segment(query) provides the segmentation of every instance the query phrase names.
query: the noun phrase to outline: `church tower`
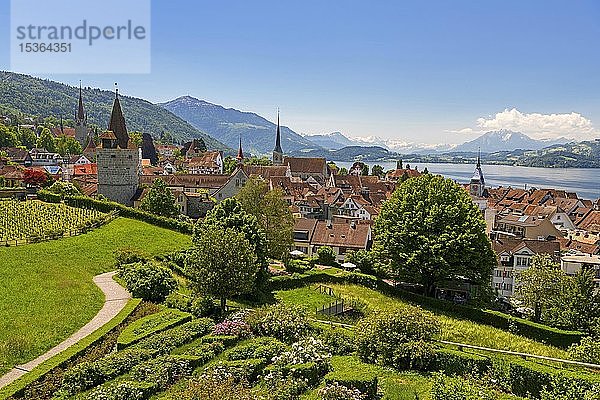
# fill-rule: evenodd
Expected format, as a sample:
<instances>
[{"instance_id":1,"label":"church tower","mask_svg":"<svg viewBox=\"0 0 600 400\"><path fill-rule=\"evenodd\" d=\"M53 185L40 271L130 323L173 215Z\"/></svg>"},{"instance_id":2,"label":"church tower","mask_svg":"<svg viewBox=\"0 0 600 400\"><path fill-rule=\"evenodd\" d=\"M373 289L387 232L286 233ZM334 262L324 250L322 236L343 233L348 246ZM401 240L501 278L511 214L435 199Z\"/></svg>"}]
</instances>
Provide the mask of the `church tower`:
<instances>
[{"instance_id":1,"label":"church tower","mask_svg":"<svg viewBox=\"0 0 600 400\"><path fill-rule=\"evenodd\" d=\"M272 159L273 165L282 165L283 163L283 151L281 145L280 120L279 122L279 111L278 109L277 118L276 141L275 147L273 151L273 154Z\"/></svg>"},{"instance_id":2,"label":"church tower","mask_svg":"<svg viewBox=\"0 0 600 400\"><path fill-rule=\"evenodd\" d=\"M239 144L238 153L236 158L237 162L237 165L242 165L244 160L243 149L242 151L242 146L241 133L239 139Z\"/></svg>"},{"instance_id":3,"label":"church tower","mask_svg":"<svg viewBox=\"0 0 600 400\"><path fill-rule=\"evenodd\" d=\"M481 167L480 154L480 150L477 159L476 169L470 181L469 191L472 196L481 197L483 196L485 188L485 182L483 173Z\"/></svg>"},{"instance_id":4,"label":"church tower","mask_svg":"<svg viewBox=\"0 0 600 400\"><path fill-rule=\"evenodd\" d=\"M75 114L75 138L80 144L84 148L87 143L88 135L87 116L84 110L81 82L80 81L79 95L78 108Z\"/></svg>"},{"instance_id":5,"label":"church tower","mask_svg":"<svg viewBox=\"0 0 600 400\"><path fill-rule=\"evenodd\" d=\"M130 142L124 117L119 100L118 89L116 89L115 98L109 123L109 129L100 135L101 147L96 149L98 176L98 193L113 201L129 206L133 206L133 198L139 186L139 179L141 151L137 146Z\"/></svg>"}]
</instances>

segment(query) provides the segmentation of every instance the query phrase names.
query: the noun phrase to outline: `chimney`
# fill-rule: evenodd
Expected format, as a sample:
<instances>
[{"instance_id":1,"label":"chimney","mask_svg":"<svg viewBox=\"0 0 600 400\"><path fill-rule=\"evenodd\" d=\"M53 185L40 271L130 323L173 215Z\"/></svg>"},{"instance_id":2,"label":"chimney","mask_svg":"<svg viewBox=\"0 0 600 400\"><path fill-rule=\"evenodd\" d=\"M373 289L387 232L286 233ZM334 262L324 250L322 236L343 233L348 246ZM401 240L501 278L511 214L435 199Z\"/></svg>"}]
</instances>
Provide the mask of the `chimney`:
<instances>
[{"instance_id":1,"label":"chimney","mask_svg":"<svg viewBox=\"0 0 600 400\"><path fill-rule=\"evenodd\" d=\"M332 221L330 220L328 220L327 223L327 227L328 229L332 229L333 227Z\"/></svg>"},{"instance_id":2,"label":"chimney","mask_svg":"<svg viewBox=\"0 0 600 400\"><path fill-rule=\"evenodd\" d=\"M356 229L356 220L355 222L354 220L350 222L350 226L352 229Z\"/></svg>"}]
</instances>

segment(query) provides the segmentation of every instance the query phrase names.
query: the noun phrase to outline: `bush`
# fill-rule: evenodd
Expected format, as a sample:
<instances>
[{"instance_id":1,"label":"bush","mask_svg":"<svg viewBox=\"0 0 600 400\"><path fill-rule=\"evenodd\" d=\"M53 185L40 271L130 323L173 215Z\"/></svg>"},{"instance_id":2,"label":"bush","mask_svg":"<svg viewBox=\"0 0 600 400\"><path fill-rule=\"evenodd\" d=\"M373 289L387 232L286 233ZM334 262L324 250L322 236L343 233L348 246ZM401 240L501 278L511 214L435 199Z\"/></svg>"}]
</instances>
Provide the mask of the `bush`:
<instances>
[{"instance_id":1,"label":"bush","mask_svg":"<svg viewBox=\"0 0 600 400\"><path fill-rule=\"evenodd\" d=\"M243 383L237 382L231 377L224 379L218 376L214 376L209 374L204 374L198 378L188 381L187 385L181 392L177 393L177 400L184 400L256 400L256 397L250 388L245 387Z\"/></svg>"},{"instance_id":2,"label":"bush","mask_svg":"<svg viewBox=\"0 0 600 400\"><path fill-rule=\"evenodd\" d=\"M560 377L556 377L552 382L549 388L545 388L540 395L540 400L595 400L600 399L600 384L590 385L583 385L580 383Z\"/></svg>"},{"instance_id":3,"label":"bush","mask_svg":"<svg viewBox=\"0 0 600 400\"><path fill-rule=\"evenodd\" d=\"M232 378L237 382L255 383L259 375L268 363L268 361L264 359L246 359L248 360L221 361L211 366L204 371L208 372L211 376L226 380Z\"/></svg>"},{"instance_id":4,"label":"bush","mask_svg":"<svg viewBox=\"0 0 600 400\"><path fill-rule=\"evenodd\" d=\"M166 355L146 361L134 367L131 371L131 377L138 381L146 381L156 383L160 389L164 389L182 378L191 374L192 370L192 362L187 358L179 356L172 356Z\"/></svg>"},{"instance_id":5,"label":"bush","mask_svg":"<svg viewBox=\"0 0 600 400\"><path fill-rule=\"evenodd\" d=\"M212 359L224 351L225 347L222 342L216 341L208 343L200 342L185 349L183 352L184 355L195 356L200 357L198 364L200 365L205 363Z\"/></svg>"},{"instance_id":6,"label":"bush","mask_svg":"<svg viewBox=\"0 0 600 400\"><path fill-rule=\"evenodd\" d=\"M166 297L164 303L167 307L180 310L180 311L192 313L194 316L199 317L193 313L191 309L192 299L188 296L176 291L173 291Z\"/></svg>"},{"instance_id":7,"label":"bush","mask_svg":"<svg viewBox=\"0 0 600 400\"><path fill-rule=\"evenodd\" d=\"M288 349L286 345L274 338L262 337L263 338L254 339L249 343L238 346L232 349L228 354L228 359L230 361L243 359L262 358L270 360L279 355Z\"/></svg>"},{"instance_id":8,"label":"bush","mask_svg":"<svg viewBox=\"0 0 600 400\"><path fill-rule=\"evenodd\" d=\"M331 382L333 383L329 383L318 391L319 396L323 400L363 400L367 397L357 389L347 387L336 382Z\"/></svg>"},{"instance_id":9,"label":"bush","mask_svg":"<svg viewBox=\"0 0 600 400\"><path fill-rule=\"evenodd\" d=\"M191 301L190 310L194 316L199 317L206 317L211 316L217 314L220 310L218 306L216 306L214 301L211 297L207 296L198 296Z\"/></svg>"},{"instance_id":10,"label":"bush","mask_svg":"<svg viewBox=\"0 0 600 400\"><path fill-rule=\"evenodd\" d=\"M336 259L336 255L334 251L331 247L327 246L322 246L318 248L317 253L318 259L318 263L322 265L333 266L337 265Z\"/></svg>"},{"instance_id":11,"label":"bush","mask_svg":"<svg viewBox=\"0 0 600 400\"><path fill-rule=\"evenodd\" d=\"M166 331L155 334L140 341L132 346L132 348L147 349L155 351L161 354L166 354L183 345L197 338L205 335L211 331L213 326L213 321L205 317L201 319L197 319Z\"/></svg>"},{"instance_id":12,"label":"bush","mask_svg":"<svg viewBox=\"0 0 600 400\"><path fill-rule=\"evenodd\" d=\"M154 356L157 351L150 350L132 349L111 354L94 362L86 362L78 364L68 370L64 373L61 388L63 390L70 394L75 394L96 386L129 371L133 366Z\"/></svg>"},{"instance_id":13,"label":"bush","mask_svg":"<svg viewBox=\"0 0 600 400\"><path fill-rule=\"evenodd\" d=\"M393 359L391 365L398 369L407 370L413 369L423 371L427 370L433 362L435 358L435 349L432 343L420 340L403 343L399 343L393 354Z\"/></svg>"},{"instance_id":14,"label":"bush","mask_svg":"<svg viewBox=\"0 0 600 400\"><path fill-rule=\"evenodd\" d=\"M491 362L488 358L476 354L453 350L445 348L437 349L432 367L433 370L444 372L447 375L453 375L462 376L474 373L486 373L490 368Z\"/></svg>"},{"instance_id":15,"label":"bush","mask_svg":"<svg viewBox=\"0 0 600 400\"><path fill-rule=\"evenodd\" d=\"M131 247L127 247L125 248L117 249L114 254L115 254L115 264L118 269L126 265L137 263L145 263L150 260L150 256L145 252L143 250Z\"/></svg>"},{"instance_id":16,"label":"bush","mask_svg":"<svg viewBox=\"0 0 600 400\"><path fill-rule=\"evenodd\" d=\"M121 382L111 384L99 387L87 394L85 398L91 400L144 400L149 398L157 389L157 385L152 382L121 381Z\"/></svg>"},{"instance_id":17,"label":"bush","mask_svg":"<svg viewBox=\"0 0 600 400\"><path fill-rule=\"evenodd\" d=\"M428 312L424 311L417 307L407 306L391 312L375 312L360 321L355 330L355 342L358 355L362 361L405 368L407 363L405 357L416 357L409 361L407 365L419 365L429 359L425 354L430 352L422 345L409 345L398 352L398 346L403 343L420 342L429 342L434 334L439 332L440 326L438 319Z\"/></svg>"},{"instance_id":18,"label":"bush","mask_svg":"<svg viewBox=\"0 0 600 400\"><path fill-rule=\"evenodd\" d=\"M303 308L296 306L291 306L283 304L274 305L259 309L247 317L247 321L258 336L269 336L274 337L286 343L292 343L307 335L311 329L309 321Z\"/></svg>"},{"instance_id":19,"label":"bush","mask_svg":"<svg viewBox=\"0 0 600 400\"><path fill-rule=\"evenodd\" d=\"M142 298L149 301L158 302L164 301L171 291L177 288L177 284L170 271L159 264L151 262L149 263L138 263L129 265L120 270L120 276L125 282L128 289L134 297Z\"/></svg>"},{"instance_id":20,"label":"bush","mask_svg":"<svg viewBox=\"0 0 600 400\"><path fill-rule=\"evenodd\" d=\"M590 337L584 337L579 344L574 344L569 347L568 351L570 359L577 360L583 362L596 364L600 363L600 342L597 341Z\"/></svg>"},{"instance_id":21,"label":"bush","mask_svg":"<svg viewBox=\"0 0 600 400\"><path fill-rule=\"evenodd\" d=\"M284 352L272 360L274 364L281 366L307 363L326 364L331 357L331 355L321 341L312 337L308 337L292 344L290 350Z\"/></svg>"},{"instance_id":22,"label":"bush","mask_svg":"<svg viewBox=\"0 0 600 400\"><path fill-rule=\"evenodd\" d=\"M325 381L327 385L334 384L338 384L350 389L357 390L362 394L364 399L375 399L377 395L378 379L376 375L372 373L367 373L363 371L343 372L334 370L325 376Z\"/></svg>"},{"instance_id":23,"label":"bush","mask_svg":"<svg viewBox=\"0 0 600 400\"><path fill-rule=\"evenodd\" d=\"M434 378L434 382L431 391L431 396L432 400L495 400L497 396L492 390L479 386L471 380L461 377L447 377L441 374L437 374Z\"/></svg>"},{"instance_id":24,"label":"bush","mask_svg":"<svg viewBox=\"0 0 600 400\"><path fill-rule=\"evenodd\" d=\"M217 335L234 336L237 338L246 338L252 335L251 327L245 322L241 321L226 320L214 326L213 331L213 335Z\"/></svg>"},{"instance_id":25,"label":"bush","mask_svg":"<svg viewBox=\"0 0 600 400\"><path fill-rule=\"evenodd\" d=\"M309 260L302 258L298 259L291 259L287 262L286 266L286 270L289 272L294 273L304 273L311 269L313 265Z\"/></svg>"},{"instance_id":26,"label":"bush","mask_svg":"<svg viewBox=\"0 0 600 400\"><path fill-rule=\"evenodd\" d=\"M355 264L360 270L362 272L366 274L376 275L378 271L377 264L377 258L373 252L365 250L360 250L356 251L349 251L345 257L345 261Z\"/></svg>"},{"instance_id":27,"label":"bush","mask_svg":"<svg viewBox=\"0 0 600 400\"><path fill-rule=\"evenodd\" d=\"M319 337L319 338L331 354L336 355L347 355L355 351L354 340L354 333L353 331L341 328L334 328L330 329L326 329Z\"/></svg>"},{"instance_id":28,"label":"bush","mask_svg":"<svg viewBox=\"0 0 600 400\"><path fill-rule=\"evenodd\" d=\"M191 320L191 315L177 310L168 309L142 318L135 321L129 325L122 331L117 340L117 349L121 349L133 344L146 337L152 334L166 330Z\"/></svg>"},{"instance_id":29,"label":"bush","mask_svg":"<svg viewBox=\"0 0 600 400\"><path fill-rule=\"evenodd\" d=\"M44 202L51 203L60 203L61 201L61 196L58 194L54 193L47 189L39 189L37 193L37 198L42 201Z\"/></svg>"}]
</instances>

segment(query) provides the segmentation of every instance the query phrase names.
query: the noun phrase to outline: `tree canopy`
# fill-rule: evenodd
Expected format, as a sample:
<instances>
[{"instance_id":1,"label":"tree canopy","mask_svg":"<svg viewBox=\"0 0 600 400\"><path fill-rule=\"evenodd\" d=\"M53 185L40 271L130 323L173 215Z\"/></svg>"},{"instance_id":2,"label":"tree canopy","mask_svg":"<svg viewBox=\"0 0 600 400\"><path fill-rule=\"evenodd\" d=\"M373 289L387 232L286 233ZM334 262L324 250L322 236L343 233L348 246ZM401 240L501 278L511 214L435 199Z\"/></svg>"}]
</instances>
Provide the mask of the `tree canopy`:
<instances>
[{"instance_id":1,"label":"tree canopy","mask_svg":"<svg viewBox=\"0 0 600 400\"><path fill-rule=\"evenodd\" d=\"M496 263L496 259L485 231L485 222L481 213L466 191L452 180L430 174L426 174L406 181L399 185L389 200L382 207L381 212L375 223L375 249L386 266L385 270L392 277L422 284L427 294L433 296L439 283L448 279L463 277L484 285L489 285L490 274Z\"/></svg>"},{"instance_id":2,"label":"tree canopy","mask_svg":"<svg viewBox=\"0 0 600 400\"><path fill-rule=\"evenodd\" d=\"M254 216L262 227L265 233L266 245L266 254L270 257L277 259L285 258L292 244L294 221L291 212L287 203L283 198L283 192L279 189L270 190L266 181L259 177L251 177L236 196L245 211Z\"/></svg>"},{"instance_id":3,"label":"tree canopy","mask_svg":"<svg viewBox=\"0 0 600 400\"><path fill-rule=\"evenodd\" d=\"M194 289L199 293L219 298L221 302L221 309L225 312L226 299L236 295L246 294L254 290L255 277L257 270L256 258L252 246L243 234L232 228L225 228L213 225L204 225L200 230L193 241L195 247L188 257L186 263L186 272L192 283Z\"/></svg>"},{"instance_id":4,"label":"tree canopy","mask_svg":"<svg viewBox=\"0 0 600 400\"><path fill-rule=\"evenodd\" d=\"M156 179L143 199L140 208L144 210L158 215L172 218L178 216L180 213L178 208L175 203L175 199L171 191L162 179Z\"/></svg>"}]
</instances>

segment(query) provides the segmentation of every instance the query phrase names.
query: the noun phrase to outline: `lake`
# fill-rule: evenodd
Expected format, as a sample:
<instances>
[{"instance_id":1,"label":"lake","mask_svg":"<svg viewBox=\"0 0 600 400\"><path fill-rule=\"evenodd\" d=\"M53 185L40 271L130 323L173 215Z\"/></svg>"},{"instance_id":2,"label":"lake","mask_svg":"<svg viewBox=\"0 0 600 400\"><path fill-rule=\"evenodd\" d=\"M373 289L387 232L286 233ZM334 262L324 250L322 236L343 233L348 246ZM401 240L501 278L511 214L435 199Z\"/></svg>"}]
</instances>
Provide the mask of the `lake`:
<instances>
[{"instance_id":1,"label":"lake","mask_svg":"<svg viewBox=\"0 0 600 400\"><path fill-rule=\"evenodd\" d=\"M596 168L544 168L498 165L482 165L485 180L488 187L508 186L527 189L532 187L560 189L577 193L580 198L596 200L600 197L600 169ZM417 167L420 172L426 167L431 173L439 174L461 183L468 183L475 169L475 164L420 163L410 164L411 168ZM385 171L397 168L395 162L367 162L370 168L375 164L381 165ZM344 167L348 169L352 166L353 162L335 162L340 167Z\"/></svg>"}]
</instances>

